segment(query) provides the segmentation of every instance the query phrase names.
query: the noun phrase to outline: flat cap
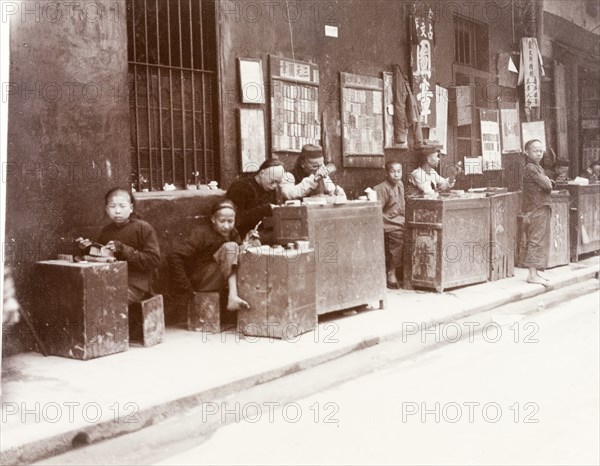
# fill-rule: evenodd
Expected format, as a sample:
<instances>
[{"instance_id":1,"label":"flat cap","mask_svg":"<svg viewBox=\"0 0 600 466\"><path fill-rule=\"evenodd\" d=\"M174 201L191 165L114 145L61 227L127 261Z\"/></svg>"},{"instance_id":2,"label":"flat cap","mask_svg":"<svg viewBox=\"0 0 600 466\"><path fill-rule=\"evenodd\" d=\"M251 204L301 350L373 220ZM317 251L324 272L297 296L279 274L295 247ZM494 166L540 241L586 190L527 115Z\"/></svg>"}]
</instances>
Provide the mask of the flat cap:
<instances>
[{"instance_id":1,"label":"flat cap","mask_svg":"<svg viewBox=\"0 0 600 466\"><path fill-rule=\"evenodd\" d=\"M318 158L323 157L323 151L322 147L318 145L308 144L303 146L301 152L301 156L304 158Z\"/></svg>"}]
</instances>

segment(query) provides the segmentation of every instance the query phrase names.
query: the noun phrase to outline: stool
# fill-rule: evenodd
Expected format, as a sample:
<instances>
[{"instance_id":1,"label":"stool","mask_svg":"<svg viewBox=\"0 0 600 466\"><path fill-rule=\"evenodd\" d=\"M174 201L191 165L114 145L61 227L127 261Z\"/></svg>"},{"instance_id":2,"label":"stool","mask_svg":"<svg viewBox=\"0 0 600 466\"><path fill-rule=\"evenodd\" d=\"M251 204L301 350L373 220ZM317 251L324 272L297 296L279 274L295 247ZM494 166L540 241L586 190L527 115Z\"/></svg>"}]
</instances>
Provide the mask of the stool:
<instances>
[{"instance_id":1,"label":"stool","mask_svg":"<svg viewBox=\"0 0 600 466\"><path fill-rule=\"evenodd\" d=\"M164 338L165 328L164 315L163 296L159 294L151 297L138 303L134 303L129 306L129 338L130 342L140 343L145 347L150 347L162 342Z\"/></svg>"},{"instance_id":2,"label":"stool","mask_svg":"<svg viewBox=\"0 0 600 466\"><path fill-rule=\"evenodd\" d=\"M227 311L225 307L226 301L226 296L220 292L212 292L195 292L189 305L187 311L187 329L191 331L217 333L236 325L237 317L236 313Z\"/></svg>"}]
</instances>

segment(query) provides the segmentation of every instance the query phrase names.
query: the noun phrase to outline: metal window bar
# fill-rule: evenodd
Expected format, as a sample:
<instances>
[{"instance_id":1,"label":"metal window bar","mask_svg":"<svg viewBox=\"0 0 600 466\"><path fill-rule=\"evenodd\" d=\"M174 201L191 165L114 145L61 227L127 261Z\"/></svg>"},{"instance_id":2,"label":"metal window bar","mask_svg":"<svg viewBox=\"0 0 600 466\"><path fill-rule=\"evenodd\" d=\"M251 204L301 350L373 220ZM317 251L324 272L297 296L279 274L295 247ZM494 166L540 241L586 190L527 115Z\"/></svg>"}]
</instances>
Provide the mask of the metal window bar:
<instances>
[{"instance_id":1,"label":"metal window bar","mask_svg":"<svg viewBox=\"0 0 600 466\"><path fill-rule=\"evenodd\" d=\"M164 167L163 138L162 127L162 92L161 69L159 66L157 69L157 83L159 100L158 105L159 138L158 142L161 168L160 172L161 178L161 186L165 186ZM161 64L159 19L159 7L158 0L155 0L155 5L156 13L155 17L156 23L156 37L157 59L157 63Z\"/></svg>"},{"instance_id":2,"label":"metal window bar","mask_svg":"<svg viewBox=\"0 0 600 466\"><path fill-rule=\"evenodd\" d=\"M137 165L137 178L138 190L141 190L141 175L140 171L141 163L141 159L139 150L140 144L138 126L139 122L138 105L137 99L138 95L137 76L137 65L133 65L134 85L134 90L133 94L134 98L135 118L136 148L135 146ZM131 2L132 37L133 51L133 59L137 61L136 42L136 33L135 29L136 27L135 2Z\"/></svg>"},{"instance_id":3,"label":"metal window bar","mask_svg":"<svg viewBox=\"0 0 600 466\"><path fill-rule=\"evenodd\" d=\"M197 160L196 133L196 128L195 119L196 115L195 102L195 84L194 73L191 71L191 90L192 112L191 118L192 128L193 153L194 177L194 182L197 183L198 179L196 175L198 172ZM193 43L194 45L193 12L192 1L189 0L188 7L189 5L189 17L190 51L190 67L194 69L194 50Z\"/></svg>"},{"instance_id":4,"label":"metal window bar","mask_svg":"<svg viewBox=\"0 0 600 466\"><path fill-rule=\"evenodd\" d=\"M203 0L172 0L161 5L160 0L128 0L128 21L131 26L128 30L131 52L129 58L130 78L134 91L130 104L134 120L135 136L132 140L132 155L134 159L134 170L137 174L137 189L160 190L168 179L177 186L185 188L189 178L188 170L193 169L205 182L212 178L214 165L212 143L214 136L211 104L208 100L207 91L217 76L215 70L204 69L206 56L203 21ZM170 149L171 164L167 163L166 152ZM145 78L145 97L140 83ZM201 91L197 93L197 79L201 82ZM165 41L167 46L166 53L160 53ZM143 180L144 174L148 176L149 186ZM184 40L189 39L189 47L184 47ZM198 157L202 157L202 173ZM170 164L170 177L166 170ZM181 99L176 103L175 94ZM181 110L181 118L175 114ZM199 141L199 130L203 134ZM168 104L164 101L168 95ZM199 96L202 102L196 102Z\"/></svg>"}]
</instances>

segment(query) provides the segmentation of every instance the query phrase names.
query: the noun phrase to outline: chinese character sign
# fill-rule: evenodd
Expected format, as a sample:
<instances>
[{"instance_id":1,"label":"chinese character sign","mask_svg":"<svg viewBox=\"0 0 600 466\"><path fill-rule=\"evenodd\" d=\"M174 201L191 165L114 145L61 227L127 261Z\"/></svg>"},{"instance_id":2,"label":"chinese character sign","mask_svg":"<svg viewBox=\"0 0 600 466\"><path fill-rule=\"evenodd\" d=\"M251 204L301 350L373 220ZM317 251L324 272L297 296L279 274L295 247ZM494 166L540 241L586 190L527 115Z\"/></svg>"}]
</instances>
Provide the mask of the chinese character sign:
<instances>
[{"instance_id":1,"label":"chinese character sign","mask_svg":"<svg viewBox=\"0 0 600 466\"><path fill-rule=\"evenodd\" d=\"M540 107L540 73L544 75L543 65L536 38L530 37L524 37L521 42L521 54L518 84L523 84L524 90L524 103L526 108L536 107Z\"/></svg>"},{"instance_id":2,"label":"chinese character sign","mask_svg":"<svg viewBox=\"0 0 600 466\"><path fill-rule=\"evenodd\" d=\"M419 103L421 124L425 127L430 127L435 125L435 100L434 87L432 84L432 77L433 41L434 37L433 26L433 21L429 18L414 16L414 43L411 50L412 54L413 72L416 99Z\"/></svg>"}]
</instances>

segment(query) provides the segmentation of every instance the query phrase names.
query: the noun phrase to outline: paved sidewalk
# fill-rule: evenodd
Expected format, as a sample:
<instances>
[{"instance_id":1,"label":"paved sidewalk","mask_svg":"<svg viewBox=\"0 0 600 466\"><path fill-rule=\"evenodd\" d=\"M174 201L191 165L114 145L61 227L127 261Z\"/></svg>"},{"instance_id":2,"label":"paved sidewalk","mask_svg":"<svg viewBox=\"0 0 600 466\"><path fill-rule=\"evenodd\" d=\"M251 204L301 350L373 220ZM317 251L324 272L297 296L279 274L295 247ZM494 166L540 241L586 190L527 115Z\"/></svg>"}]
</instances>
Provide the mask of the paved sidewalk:
<instances>
[{"instance_id":1,"label":"paved sidewalk","mask_svg":"<svg viewBox=\"0 0 600 466\"><path fill-rule=\"evenodd\" d=\"M545 271L551 282L550 288L525 283L526 269L517 269L513 278L437 293L401 290L387 292L387 309L363 311L349 316L338 314L321 322L316 330L289 341L241 336L233 331L217 334L196 333L176 328L167 329L164 343L151 348L132 347L126 352L87 361L82 361L30 353L13 356L3 361L3 386L0 464L30 463L39 459L66 451L75 443L93 441L136 430L159 421L173 413L318 364L386 340L398 339L411 326L450 322L509 303L528 298L598 276L600 258L596 256L578 263Z\"/></svg>"}]
</instances>

